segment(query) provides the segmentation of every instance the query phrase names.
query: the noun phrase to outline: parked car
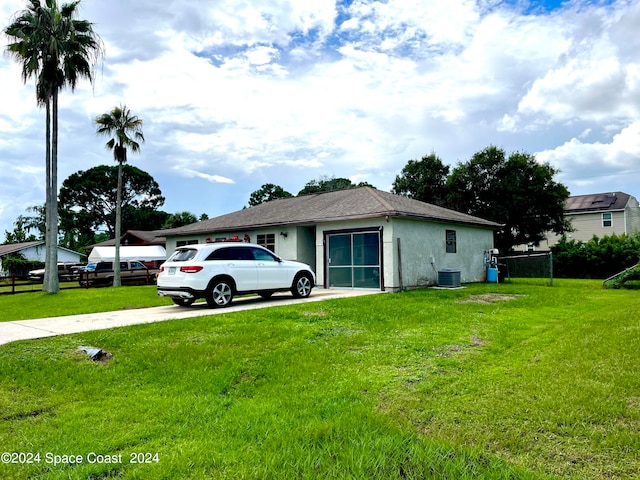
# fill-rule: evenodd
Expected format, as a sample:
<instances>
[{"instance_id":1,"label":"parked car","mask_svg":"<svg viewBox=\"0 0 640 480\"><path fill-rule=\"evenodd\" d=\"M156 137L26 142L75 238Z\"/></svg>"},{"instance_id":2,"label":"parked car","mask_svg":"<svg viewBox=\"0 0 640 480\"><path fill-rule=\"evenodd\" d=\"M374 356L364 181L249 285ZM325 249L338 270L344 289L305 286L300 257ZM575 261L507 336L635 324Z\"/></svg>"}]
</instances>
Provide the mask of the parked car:
<instances>
[{"instance_id":1,"label":"parked car","mask_svg":"<svg viewBox=\"0 0 640 480\"><path fill-rule=\"evenodd\" d=\"M315 284L315 275L308 265L298 262L284 260L262 246L248 243L214 243L189 245L178 248L168 260L161 266L157 281L158 295L170 297L177 305L188 306L198 299L203 297L210 307L224 307L230 304L235 294L256 293L266 298L279 291L290 291L296 297L308 297Z\"/></svg>"},{"instance_id":2,"label":"parked car","mask_svg":"<svg viewBox=\"0 0 640 480\"><path fill-rule=\"evenodd\" d=\"M61 262L57 264L58 268L58 276L59 280L64 281L70 281L74 280L78 278L77 268L82 265L81 263L67 262ZM44 277L45 273L45 268L40 269L32 270L28 272L28 278L34 281L43 282Z\"/></svg>"},{"instance_id":3,"label":"parked car","mask_svg":"<svg viewBox=\"0 0 640 480\"><path fill-rule=\"evenodd\" d=\"M79 282L81 286L100 286L113 285L114 275L113 262L100 261L98 262L91 262L84 267L79 273ZM130 284L135 284L140 285L145 284L154 283L159 270L155 269L149 268L140 261L120 261L121 277L121 282L123 285Z\"/></svg>"}]
</instances>

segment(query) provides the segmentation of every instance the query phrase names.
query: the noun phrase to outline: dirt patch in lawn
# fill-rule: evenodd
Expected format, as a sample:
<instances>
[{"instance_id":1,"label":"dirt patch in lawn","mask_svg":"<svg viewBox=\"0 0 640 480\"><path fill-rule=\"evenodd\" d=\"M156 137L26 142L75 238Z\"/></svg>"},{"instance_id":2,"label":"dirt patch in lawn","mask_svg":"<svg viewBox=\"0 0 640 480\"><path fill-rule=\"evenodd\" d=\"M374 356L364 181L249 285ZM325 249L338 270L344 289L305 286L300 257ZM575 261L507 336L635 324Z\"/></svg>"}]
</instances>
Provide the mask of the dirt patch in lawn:
<instances>
[{"instance_id":1,"label":"dirt patch in lawn","mask_svg":"<svg viewBox=\"0 0 640 480\"><path fill-rule=\"evenodd\" d=\"M468 303L487 304L491 304L502 301L516 300L520 295L494 294L488 293L490 294L486 294L472 295L465 299L461 299L456 302L459 303Z\"/></svg>"}]
</instances>

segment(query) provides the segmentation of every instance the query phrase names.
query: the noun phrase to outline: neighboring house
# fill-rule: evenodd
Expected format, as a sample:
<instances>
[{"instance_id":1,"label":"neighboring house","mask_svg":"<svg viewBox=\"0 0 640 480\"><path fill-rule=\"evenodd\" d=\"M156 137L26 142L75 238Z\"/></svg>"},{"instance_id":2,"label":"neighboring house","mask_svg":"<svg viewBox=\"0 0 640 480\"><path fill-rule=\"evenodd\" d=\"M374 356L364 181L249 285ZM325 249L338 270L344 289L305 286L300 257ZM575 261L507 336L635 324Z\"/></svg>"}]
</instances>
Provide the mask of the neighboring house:
<instances>
[{"instance_id":1,"label":"neighboring house","mask_svg":"<svg viewBox=\"0 0 640 480\"><path fill-rule=\"evenodd\" d=\"M121 245L125 246L132 245L130 246L154 245L165 246L164 230L143 231L139 230L127 230L121 237ZM115 239L111 239L90 246L86 248L109 246L115 246Z\"/></svg>"},{"instance_id":2,"label":"neighboring house","mask_svg":"<svg viewBox=\"0 0 640 480\"><path fill-rule=\"evenodd\" d=\"M573 196L569 197L565 203L564 216L570 220L574 231L567 233L567 239L587 242L595 235L600 238L614 234L632 234L640 229L640 207L638 201L634 196L621 192L614 192ZM557 243L561 237L549 232L546 242L541 242L539 249L547 249Z\"/></svg>"},{"instance_id":3,"label":"neighboring house","mask_svg":"<svg viewBox=\"0 0 640 480\"><path fill-rule=\"evenodd\" d=\"M45 242L42 240L15 244L0 245L0 258L11 255L20 255L27 260L45 262L46 254ZM84 255L79 253L62 247L58 247L58 262L81 262ZM0 262L0 276L6 276L10 273L4 271Z\"/></svg>"},{"instance_id":4,"label":"neighboring house","mask_svg":"<svg viewBox=\"0 0 640 480\"><path fill-rule=\"evenodd\" d=\"M486 220L368 187L356 188L275 200L211 219L162 232L166 239L167 255L181 245L235 239L261 244L285 259L296 260L309 264L316 273L318 285L326 287L347 287L395 290L436 284L439 270L451 269L459 271L461 282L485 281L485 252L493 248L493 233L502 225Z\"/></svg>"}]
</instances>

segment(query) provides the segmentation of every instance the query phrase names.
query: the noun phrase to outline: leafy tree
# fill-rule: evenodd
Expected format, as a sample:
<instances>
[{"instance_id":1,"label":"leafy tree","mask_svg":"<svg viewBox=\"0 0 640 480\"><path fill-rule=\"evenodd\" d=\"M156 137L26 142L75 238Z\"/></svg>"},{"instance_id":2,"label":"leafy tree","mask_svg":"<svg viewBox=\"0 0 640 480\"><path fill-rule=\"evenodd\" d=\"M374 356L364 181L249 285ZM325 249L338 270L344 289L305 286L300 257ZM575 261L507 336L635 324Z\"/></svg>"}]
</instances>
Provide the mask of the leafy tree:
<instances>
[{"instance_id":1,"label":"leafy tree","mask_svg":"<svg viewBox=\"0 0 640 480\"><path fill-rule=\"evenodd\" d=\"M4 244L14 244L28 242L37 240L36 236L27 232L29 231L24 229L24 225L23 216L19 216L14 223L15 229L11 232L5 230L5 239Z\"/></svg>"},{"instance_id":2,"label":"leafy tree","mask_svg":"<svg viewBox=\"0 0 640 480\"><path fill-rule=\"evenodd\" d=\"M14 229L12 233L5 230L5 243L8 244L22 243L32 241L40 240L44 239L46 230L45 223L45 207L44 206L32 206L27 208L27 211L33 212L37 215L29 216L19 215L14 223ZM31 231L36 231L40 234L38 236L34 235Z\"/></svg>"},{"instance_id":3,"label":"leafy tree","mask_svg":"<svg viewBox=\"0 0 640 480\"><path fill-rule=\"evenodd\" d=\"M109 233L109 238L116 238L116 232L114 228L118 202L118 171L121 167L101 165L85 171L79 171L69 176L63 183L60 193L60 210L61 228L64 232L70 248L75 249L95 242L95 232L106 228ZM167 214L156 210L165 203L159 186L150 174L136 167L129 165L122 165L122 181L121 198L123 226L127 229L158 229L163 225Z\"/></svg>"},{"instance_id":4,"label":"leafy tree","mask_svg":"<svg viewBox=\"0 0 640 480\"><path fill-rule=\"evenodd\" d=\"M45 139L46 207L46 265L57 265L58 210L57 205L58 99L59 91L68 85L73 92L79 79L86 78L92 82L92 67L102 53L102 45L90 22L76 19L80 0L59 6L57 0L29 0L26 8L15 15L12 22L4 31L10 41L7 47L7 53L22 65L22 77L24 82L33 77L36 84L36 99L38 106L45 106L46 118ZM47 268L43 284L43 290L50 293L59 293L59 284L56 268Z\"/></svg>"},{"instance_id":5,"label":"leafy tree","mask_svg":"<svg viewBox=\"0 0 640 480\"><path fill-rule=\"evenodd\" d=\"M194 223L198 221L197 217L192 213L187 211L183 211L168 216L162 228L170 229L171 228L176 228Z\"/></svg>"},{"instance_id":6,"label":"leafy tree","mask_svg":"<svg viewBox=\"0 0 640 480\"><path fill-rule=\"evenodd\" d=\"M442 206L446 206L447 191L446 186L447 176L450 170L449 166L444 165L441 159L433 152L429 155L425 156L420 160L410 160L402 170L400 175L397 176L392 186L392 192L396 194L403 195L424 202Z\"/></svg>"},{"instance_id":7,"label":"leafy tree","mask_svg":"<svg viewBox=\"0 0 640 480\"><path fill-rule=\"evenodd\" d=\"M346 178L338 178L334 177L323 176L318 179L310 180L305 186L297 195L301 195L326 192L331 191L357 187L368 186L372 187L372 185L366 182L362 182L355 184L350 180Z\"/></svg>"},{"instance_id":8,"label":"leafy tree","mask_svg":"<svg viewBox=\"0 0 640 480\"><path fill-rule=\"evenodd\" d=\"M468 162L459 164L447 178L447 202L450 207L461 212L491 220L503 224L504 228L496 234L496 246L502 252L509 252L515 245L531 243L537 244L545 238L545 233L549 231L560 234L571 230L570 224L564 219L564 203L569 195L567 188L553 178L559 172L547 163L543 164L538 163L533 155L526 153L514 152L507 158L504 150L491 146L473 155Z\"/></svg>"},{"instance_id":9,"label":"leafy tree","mask_svg":"<svg viewBox=\"0 0 640 480\"><path fill-rule=\"evenodd\" d=\"M284 190L281 186L275 185L271 183L268 183L261 186L261 188L253 192L250 197L249 202L249 206L254 206L276 199L284 198L288 198L293 196L292 194Z\"/></svg>"},{"instance_id":10,"label":"leafy tree","mask_svg":"<svg viewBox=\"0 0 640 480\"><path fill-rule=\"evenodd\" d=\"M111 112L100 115L94 121L97 128L97 134L111 138L106 144L106 148L113 151L114 160L118 163L118 178L116 211L115 234L114 276L113 287L121 287L120 256L120 250L122 194L122 165L127 162L127 149L137 153L140 149L140 143L145 141L142 129L143 121L136 116L131 114L130 110L125 106L117 106Z\"/></svg>"},{"instance_id":11,"label":"leafy tree","mask_svg":"<svg viewBox=\"0 0 640 480\"><path fill-rule=\"evenodd\" d=\"M149 206L137 207L130 205L122 207L122 231L124 232L128 230L157 230L162 229L169 215L168 213Z\"/></svg>"}]
</instances>

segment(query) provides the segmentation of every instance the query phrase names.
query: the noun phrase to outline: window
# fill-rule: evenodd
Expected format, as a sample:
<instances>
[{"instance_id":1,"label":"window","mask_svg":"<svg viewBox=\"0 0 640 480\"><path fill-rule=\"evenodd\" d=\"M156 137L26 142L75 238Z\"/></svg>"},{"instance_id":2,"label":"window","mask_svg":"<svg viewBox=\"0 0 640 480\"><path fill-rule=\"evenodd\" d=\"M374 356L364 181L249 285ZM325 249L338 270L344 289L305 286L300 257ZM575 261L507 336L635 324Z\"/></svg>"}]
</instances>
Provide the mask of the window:
<instances>
[{"instance_id":1,"label":"window","mask_svg":"<svg viewBox=\"0 0 640 480\"><path fill-rule=\"evenodd\" d=\"M176 246L177 247L186 246L184 245L198 244L198 240L180 240L182 241L177 241Z\"/></svg>"},{"instance_id":2,"label":"window","mask_svg":"<svg viewBox=\"0 0 640 480\"><path fill-rule=\"evenodd\" d=\"M197 254L197 250L193 249L180 249L175 251L173 255L170 257L168 261L176 262L192 260Z\"/></svg>"},{"instance_id":3,"label":"window","mask_svg":"<svg viewBox=\"0 0 640 480\"><path fill-rule=\"evenodd\" d=\"M224 248L220 248L213 251L206 259L207 261L212 260L233 260L237 261L242 260L254 260L251 250L247 247L228 247Z\"/></svg>"},{"instance_id":4,"label":"window","mask_svg":"<svg viewBox=\"0 0 640 480\"><path fill-rule=\"evenodd\" d=\"M608 212L604 213L602 213L602 226L605 227L612 227L612 213Z\"/></svg>"},{"instance_id":5,"label":"window","mask_svg":"<svg viewBox=\"0 0 640 480\"><path fill-rule=\"evenodd\" d=\"M257 237L257 241L256 243L266 248L275 253L275 234L258 234Z\"/></svg>"},{"instance_id":6,"label":"window","mask_svg":"<svg viewBox=\"0 0 640 480\"><path fill-rule=\"evenodd\" d=\"M446 230L446 253L457 253L456 238L456 231L454 230Z\"/></svg>"},{"instance_id":7,"label":"window","mask_svg":"<svg viewBox=\"0 0 640 480\"><path fill-rule=\"evenodd\" d=\"M274 262L277 261L274 255L264 250L256 248L251 248L252 252L255 259L255 260L260 261Z\"/></svg>"}]
</instances>

